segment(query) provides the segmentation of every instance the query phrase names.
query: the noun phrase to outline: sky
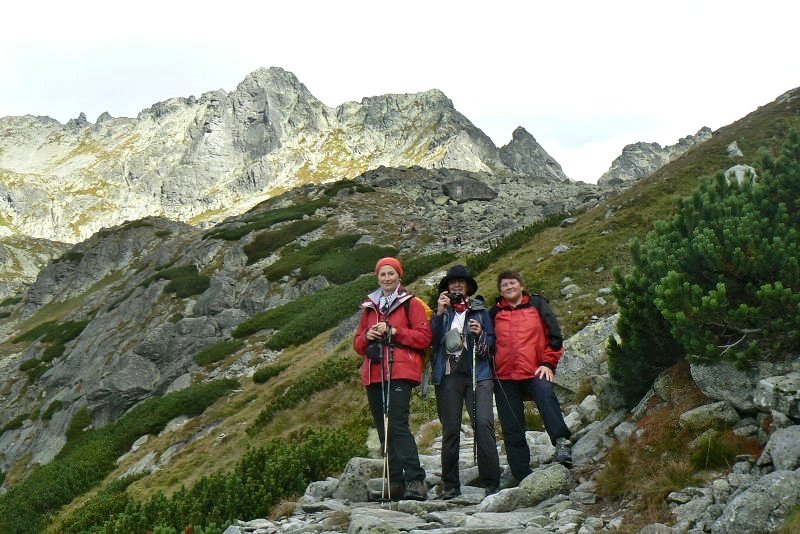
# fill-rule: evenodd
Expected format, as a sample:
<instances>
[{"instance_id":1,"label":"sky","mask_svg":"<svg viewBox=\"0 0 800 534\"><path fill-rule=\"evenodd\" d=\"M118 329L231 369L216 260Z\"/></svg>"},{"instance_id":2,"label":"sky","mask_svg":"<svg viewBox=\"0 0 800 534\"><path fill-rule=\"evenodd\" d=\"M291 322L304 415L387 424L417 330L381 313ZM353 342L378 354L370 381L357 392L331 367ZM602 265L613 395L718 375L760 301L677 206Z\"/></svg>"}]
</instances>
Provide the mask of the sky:
<instances>
[{"instance_id":1,"label":"sky","mask_svg":"<svg viewBox=\"0 0 800 534\"><path fill-rule=\"evenodd\" d=\"M133 117L156 102L222 89L230 92L254 69L275 66L291 71L321 101L331 107L370 96L441 89L458 110L500 146L508 143L515 127L524 126L572 179L595 183L627 144L642 141L670 145L706 126L717 130L800 85L800 55L797 38L800 3L787 0L676 0L669 2L576 0L475 2L471 0L333 1L286 0L278 2L140 0L132 2L40 0L5 5L0 33L0 115L46 115L65 122L83 112L92 123L104 110L116 117Z\"/></svg>"}]
</instances>

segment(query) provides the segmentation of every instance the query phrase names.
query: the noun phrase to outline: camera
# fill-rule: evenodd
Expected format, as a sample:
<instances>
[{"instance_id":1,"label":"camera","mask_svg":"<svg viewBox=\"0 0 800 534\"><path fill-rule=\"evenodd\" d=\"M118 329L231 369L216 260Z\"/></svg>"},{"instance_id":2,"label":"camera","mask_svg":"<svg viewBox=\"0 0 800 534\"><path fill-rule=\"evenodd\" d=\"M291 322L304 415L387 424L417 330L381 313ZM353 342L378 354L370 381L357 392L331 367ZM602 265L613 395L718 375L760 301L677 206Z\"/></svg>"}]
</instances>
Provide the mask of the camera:
<instances>
[{"instance_id":1,"label":"camera","mask_svg":"<svg viewBox=\"0 0 800 534\"><path fill-rule=\"evenodd\" d=\"M389 338L388 334L384 334L380 339L369 341L366 348L366 355L369 360L373 362L382 362L384 351L384 346L389 343Z\"/></svg>"},{"instance_id":2,"label":"camera","mask_svg":"<svg viewBox=\"0 0 800 534\"><path fill-rule=\"evenodd\" d=\"M460 292L451 292L453 293L448 293L448 297L450 301L451 305L455 305L460 304L465 302L465 296Z\"/></svg>"},{"instance_id":3,"label":"camera","mask_svg":"<svg viewBox=\"0 0 800 534\"><path fill-rule=\"evenodd\" d=\"M367 344L366 351L366 355L369 360L373 362L380 362L383 357L383 346L384 346L382 341L371 341Z\"/></svg>"}]
</instances>

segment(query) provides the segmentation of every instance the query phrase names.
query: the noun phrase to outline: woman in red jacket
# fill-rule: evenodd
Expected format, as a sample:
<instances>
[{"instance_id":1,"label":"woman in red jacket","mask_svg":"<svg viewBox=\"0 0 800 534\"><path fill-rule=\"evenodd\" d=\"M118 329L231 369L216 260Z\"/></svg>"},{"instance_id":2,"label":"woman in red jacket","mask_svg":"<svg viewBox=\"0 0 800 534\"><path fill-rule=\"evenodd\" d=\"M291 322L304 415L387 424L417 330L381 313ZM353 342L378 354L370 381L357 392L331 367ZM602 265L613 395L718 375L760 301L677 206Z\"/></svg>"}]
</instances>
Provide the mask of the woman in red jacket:
<instances>
[{"instance_id":1,"label":"woman in red jacket","mask_svg":"<svg viewBox=\"0 0 800 534\"><path fill-rule=\"evenodd\" d=\"M362 383L366 388L368 401L383 449L388 449L389 498L426 500L425 471L420 465L417 447L409 426L409 411L412 388L421 382L422 370L422 350L430 347L432 336L427 316L421 302L401 287L402 265L398 259L387 257L378 261L375 270L380 288L368 295L362 306L364 310L353 343L355 351L365 357L362 366ZM388 448L386 444L384 416L388 418Z\"/></svg>"},{"instance_id":2,"label":"woman in red jacket","mask_svg":"<svg viewBox=\"0 0 800 534\"><path fill-rule=\"evenodd\" d=\"M518 272L505 271L498 275L497 282L501 296L490 311L490 315L493 319L495 335L495 369L497 381L495 389L495 400L502 429L509 466L515 478L520 481L530 474L530 452L525 435L524 400L533 398L541 415L552 444L556 446L556 461L570 468L572 462L569 438L571 434L565 423L552 384L556 367L563 352L561 332L556 317L543 297L525 292L522 278Z\"/></svg>"}]
</instances>

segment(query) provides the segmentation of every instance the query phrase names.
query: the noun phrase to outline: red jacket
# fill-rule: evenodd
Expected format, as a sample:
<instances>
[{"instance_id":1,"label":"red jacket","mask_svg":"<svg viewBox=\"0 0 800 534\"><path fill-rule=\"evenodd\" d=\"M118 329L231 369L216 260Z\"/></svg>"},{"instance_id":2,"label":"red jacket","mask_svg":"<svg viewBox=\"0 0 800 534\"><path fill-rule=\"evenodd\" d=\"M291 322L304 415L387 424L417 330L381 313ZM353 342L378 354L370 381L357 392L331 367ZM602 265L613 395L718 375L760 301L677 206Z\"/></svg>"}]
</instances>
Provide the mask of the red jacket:
<instances>
[{"instance_id":1,"label":"red jacket","mask_svg":"<svg viewBox=\"0 0 800 534\"><path fill-rule=\"evenodd\" d=\"M533 378L538 367L545 365L555 370L563 351L559 340L557 349L552 348L551 332L549 332L545 322L528 294L524 294L523 299L519 305L513 307L503 298L499 299L492 311L495 333L495 367L497 378L503 380L523 380ZM541 304L548 309L542 313L552 313L546 303Z\"/></svg>"},{"instance_id":2,"label":"red jacket","mask_svg":"<svg viewBox=\"0 0 800 534\"><path fill-rule=\"evenodd\" d=\"M353 341L353 347L358 354L365 356L367 344L366 333L370 327L385 320L394 328L395 333L392 338L393 362L391 372L391 380L404 379L420 384L422 376L422 357L420 351L430 347L432 339L430 325L423 306L410 294L400 288L398 297L393 303L387 315L380 314L378 303L381 293L380 289L370 294L361 306L364 310ZM379 362L373 362L365 357L361 367L363 386L378 383L388 378L388 364L389 348L385 346L383 356L383 365ZM407 316L403 302L410 299Z\"/></svg>"}]
</instances>

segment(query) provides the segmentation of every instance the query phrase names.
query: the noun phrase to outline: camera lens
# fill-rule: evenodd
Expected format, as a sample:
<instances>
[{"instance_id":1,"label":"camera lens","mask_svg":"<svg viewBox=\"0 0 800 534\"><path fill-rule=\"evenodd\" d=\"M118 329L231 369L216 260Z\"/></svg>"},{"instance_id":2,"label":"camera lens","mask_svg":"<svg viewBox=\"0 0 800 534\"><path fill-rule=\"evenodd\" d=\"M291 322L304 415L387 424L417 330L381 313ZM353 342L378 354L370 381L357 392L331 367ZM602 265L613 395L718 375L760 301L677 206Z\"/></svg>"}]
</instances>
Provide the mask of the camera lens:
<instances>
[{"instance_id":1,"label":"camera lens","mask_svg":"<svg viewBox=\"0 0 800 534\"><path fill-rule=\"evenodd\" d=\"M448 295L448 296L450 300L451 304L459 304L464 302L464 296L462 293L458 292L453 292Z\"/></svg>"}]
</instances>

